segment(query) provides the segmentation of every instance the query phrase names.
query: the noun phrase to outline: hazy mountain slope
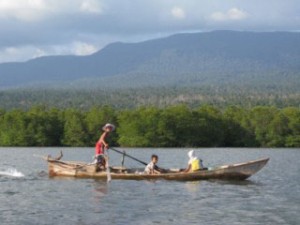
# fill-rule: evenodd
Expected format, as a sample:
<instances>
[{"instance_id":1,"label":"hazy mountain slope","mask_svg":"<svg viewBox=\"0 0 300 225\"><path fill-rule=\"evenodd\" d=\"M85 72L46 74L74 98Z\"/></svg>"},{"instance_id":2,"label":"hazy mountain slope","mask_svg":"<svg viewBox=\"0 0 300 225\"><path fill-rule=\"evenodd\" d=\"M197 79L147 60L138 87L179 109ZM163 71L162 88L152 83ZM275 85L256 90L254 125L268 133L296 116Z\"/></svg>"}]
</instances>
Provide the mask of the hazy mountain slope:
<instances>
[{"instance_id":1,"label":"hazy mountain slope","mask_svg":"<svg viewBox=\"0 0 300 225\"><path fill-rule=\"evenodd\" d=\"M261 33L251 32L217 31L205 33L179 34L165 38L136 43L114 43L107 46L95 54L88 56L55 56L38 58L22 63L6 63L0 64L0 88L4 88L27 85L36 86L51 83L53 87L62 84L71 87L93 87L106 82L106 86L123 87L171 85L187 85L214 84L223 85L227 83L251 83L256 84L261 82L282 85L286 82L298 82L300 67L300 33L278 32Z\"/></svg>"}]
</instances>

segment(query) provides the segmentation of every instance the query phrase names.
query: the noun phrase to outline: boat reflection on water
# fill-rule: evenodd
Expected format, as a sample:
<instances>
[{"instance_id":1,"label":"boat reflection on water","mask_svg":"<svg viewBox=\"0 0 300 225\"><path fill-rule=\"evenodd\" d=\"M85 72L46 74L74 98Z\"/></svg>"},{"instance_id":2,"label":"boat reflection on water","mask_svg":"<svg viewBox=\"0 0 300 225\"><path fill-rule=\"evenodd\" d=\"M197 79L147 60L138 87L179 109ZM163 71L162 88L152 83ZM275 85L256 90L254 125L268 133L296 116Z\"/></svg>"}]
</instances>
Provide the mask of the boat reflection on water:
<instances>
[{"instance_id":1,"label":"boat reflection on water","mask_svg":"<svg viewBox=\"0 0 300 225\"><path fill-rule=\"evenodd\" d=\"M205 181L189 181L191 182L186 182L185 185L186 190L191 193L197 193L201 187L201 183L203 182L207 182Z\"/></svg>"},{"instance_id":2,"label":"boat reflection on water","mask_svg":"<svg viewBox=\"0 0 300 225\"><path fill-rule=\"evenodd\" d=\"M108 194L109 187L109 183L105 182L106 181L97 180L93 180L92 182L94 193L94 198L95 200L100 202L103 198L105 196Z\"/></svg>"}]
</instances>

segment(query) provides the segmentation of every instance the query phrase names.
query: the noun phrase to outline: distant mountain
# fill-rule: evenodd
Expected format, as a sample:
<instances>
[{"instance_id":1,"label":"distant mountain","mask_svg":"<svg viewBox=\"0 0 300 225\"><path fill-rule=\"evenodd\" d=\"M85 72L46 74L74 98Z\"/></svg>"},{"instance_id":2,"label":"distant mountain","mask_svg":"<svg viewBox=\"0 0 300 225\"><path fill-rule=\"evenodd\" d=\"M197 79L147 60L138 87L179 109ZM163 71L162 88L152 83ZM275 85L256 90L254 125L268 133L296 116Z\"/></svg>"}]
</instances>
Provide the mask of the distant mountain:
<instances>
[{"instance_id":1,"label":"distant mountain","mask_svg":"<svg viewBox=\"0 0 300 225\"><path fill-rule=\"evenodd\" d=\"M137 43L114 43L107 46L98 52L88 56L51 56L38 58L20 63L0 63L0 88L25 87L40 87L44 85L55 87L97 88L106 87L127 88L149 86L183 86L241 84L255 85L260 84L270 85L299 84L300 76L300 33L294 32L248 32L226 31L213 31L215 32L179 34L164 38Z\"/></svg>"}]
</instances>

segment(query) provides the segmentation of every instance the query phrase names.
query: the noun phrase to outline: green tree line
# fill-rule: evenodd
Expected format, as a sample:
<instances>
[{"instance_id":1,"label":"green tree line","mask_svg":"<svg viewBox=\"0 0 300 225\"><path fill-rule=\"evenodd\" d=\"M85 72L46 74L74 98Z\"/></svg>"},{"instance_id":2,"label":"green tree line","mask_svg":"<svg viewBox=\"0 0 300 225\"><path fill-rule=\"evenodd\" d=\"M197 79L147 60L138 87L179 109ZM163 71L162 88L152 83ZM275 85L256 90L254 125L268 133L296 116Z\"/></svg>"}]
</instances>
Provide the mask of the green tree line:
<instances>
[{"instance_id":1,"label":"green tree line","mask_svg":"<svg viewBox=\"0 0 300 225\"><path fill-rule=\"evenodd\" d=\"M112 146L139 147L300 147L300 109L296 107L279 108L268 106L260 106L249 108L230 106L222 109L207 105L196 108L192 108L185 105L176 105L164 108L152 107L144 107L133 109L120 110L107 106L90 108L89 110L48 108L41 106L36 106L26 110L16 109L7 111L0 109L0 146L93 146L102 132L101 127L108 122L113 123L118 127L109 140Z\"/></svg>"}]
</instances>

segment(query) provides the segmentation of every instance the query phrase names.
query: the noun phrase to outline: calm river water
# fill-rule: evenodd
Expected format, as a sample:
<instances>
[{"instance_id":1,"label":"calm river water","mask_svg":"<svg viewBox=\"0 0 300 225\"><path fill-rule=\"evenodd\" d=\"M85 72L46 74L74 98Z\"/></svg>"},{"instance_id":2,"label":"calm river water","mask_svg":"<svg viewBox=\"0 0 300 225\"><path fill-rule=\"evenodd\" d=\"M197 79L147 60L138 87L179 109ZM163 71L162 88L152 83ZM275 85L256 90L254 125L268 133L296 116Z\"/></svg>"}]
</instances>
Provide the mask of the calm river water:
<instances>
[{"instance_id":1,"label":"calm river water","mask_svg":"<svg viewBox=\"0 0 300 225\"><path fill-rule=\"evenodd\" d=\"M203 159L205 166L215 166L230 163L234 163L257 159L264 157L270 157L269 163L257 174L246 181L240 182L218 181L182 182L166 181L123 181L113 180L109 185L105 182L92 179L52 179L48 177L46 163L36 156L49 154L56 155L61 148L0 148L0 223L4 225L27 225L62 224L66 225L123 224L143 225L158 224L166 225L171 224L192 224L213 225L217 224L244 225L296 225L300 224L300 149L210 149L196 149L197 155ZM187 153L189 149L125 149L128 153L144 161L149 161L151 153L157 153L159 157L159 165L163 167L185 167L188 160ZM79 160L90 162L94 151L94 148L64 148L64 160ZM110 165L119 165L122 157L116 153L110 152ZM127 158L124 165L137 167L139 164Z\"/></svg>"}]
</instances>

